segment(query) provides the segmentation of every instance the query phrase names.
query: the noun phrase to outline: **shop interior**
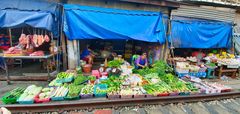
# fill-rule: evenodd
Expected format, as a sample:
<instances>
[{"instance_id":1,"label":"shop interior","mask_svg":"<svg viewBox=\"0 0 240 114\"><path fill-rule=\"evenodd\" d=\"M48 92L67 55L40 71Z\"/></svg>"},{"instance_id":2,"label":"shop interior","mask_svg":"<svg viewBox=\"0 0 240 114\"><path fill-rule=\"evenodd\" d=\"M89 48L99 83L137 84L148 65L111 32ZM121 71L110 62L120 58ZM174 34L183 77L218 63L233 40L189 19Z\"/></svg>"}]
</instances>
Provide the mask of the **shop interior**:
<instances>
[{"instance_id":1,"label":"shop interior","mask_svg":"<svg viewBox=\"0 0 240 114\"><path fill-rule=\"evenodd\" d=\"M93 60L92 69L95 70L100 68L100 66L112 60L120 57L130 64L132 64L133 58L132 60L133 55L140 55L143 53L147 53L147 57L149 62L151 61L158 49L159 53L157 58L160 59L161 59L163 46L158 43L153 43L141 41L131 40L106 40L96 39L94 40L80 40L80 56L81 56L84 50L88 47L89 47L91 51L94 55ZM81 63L86 64L89 62L84 60L80 57L81 59Z\"/></svg>"}]
</instances>

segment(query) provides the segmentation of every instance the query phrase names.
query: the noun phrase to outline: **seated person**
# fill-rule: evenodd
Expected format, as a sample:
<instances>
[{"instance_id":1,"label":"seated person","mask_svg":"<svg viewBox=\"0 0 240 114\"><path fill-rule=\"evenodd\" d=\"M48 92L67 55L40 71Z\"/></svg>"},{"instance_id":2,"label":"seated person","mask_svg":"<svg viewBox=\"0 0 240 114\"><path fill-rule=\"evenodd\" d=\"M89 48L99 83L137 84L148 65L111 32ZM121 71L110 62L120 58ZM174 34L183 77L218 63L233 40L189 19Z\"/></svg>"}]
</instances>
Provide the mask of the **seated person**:
<instances>
[{"instance_id":1,"label":"seated person","mask_svg":"<svg viewBox=\"0 0 240 114\"><path fill-rule=\"evenodd\" d=\"M89 64L93 64L93 60L94 54L93 54L91 49L90 49L88 45L87 48L84 50L83 51L80 56L80 59L85 61Z\"/></svg>"},{"instance_id":2,"label":"seated person","mask_svg":"<svg viewBox=\"0 0 240 114\"><path fill-rule=\"evenodd\" d=\"M138 58L135 62L135 65L136 69L140 69L144 68L148 66L147 54L145 53L144 53L139 57Z\"/></svg>"},{"instance_id":3,"label":"seated person","mask_svg":"<svg viewBox=\"0 0 240 114\"><path fill-rule=\"evenodd\" d=\"M200 51L196 51L192 53L192 56L197 58L197 63L198 65L202 64L202 59L207 55L201 51L203 50L201 49L198 50Z\"/></svg>"}]
</instances>

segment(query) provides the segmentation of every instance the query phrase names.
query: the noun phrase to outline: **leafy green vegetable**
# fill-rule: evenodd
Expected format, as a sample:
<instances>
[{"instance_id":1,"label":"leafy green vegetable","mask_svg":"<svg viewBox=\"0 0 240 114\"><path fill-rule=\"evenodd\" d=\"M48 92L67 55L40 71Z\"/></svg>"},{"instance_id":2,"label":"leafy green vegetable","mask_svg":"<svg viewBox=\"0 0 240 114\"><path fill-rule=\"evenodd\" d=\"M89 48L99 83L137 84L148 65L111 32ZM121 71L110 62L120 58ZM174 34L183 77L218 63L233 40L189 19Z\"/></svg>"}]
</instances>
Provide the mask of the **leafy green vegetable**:
<instances>
[{"instance_id":1,"label":"leafy green vegetable","mask_svg":"<svg viewBox=\"0 0 240 114\"><path fill-rule=\"evenodd\" d=\"M89 79L85 76L81 75L80 75L76 77L75 78L73 84L77 85L81 84Z\"/></svg>"},{"instance_id":2,"label":"leafy green vegetable","mask_svg":"<svg viewBox=\"0 0 240 114\"><path fill-rule=\"evenodd\" d=\"M57 78L60 79L73 77L75 75L73 73L61 72L57 74Z\"/></svg>"},{"instance_id":3,"label":"leafy green vegetable","mask_svg":"<svg viewBox=\"0 0 240 114\"><path fill-rule=\"evenodd\" d=\"M88 85L90 84L86 85L82 88L81 93L82 94L93 94L93 85Z\"/></svg>"},{"instance_id":4,"label":"leafy green vegetable","mask_svg":"<svg viewBox=\"0 0 240 114\"><path fill-rule=\"evenodd\" d=\"M96 77L94 76L88 76L88 79L91 81L95 81L96 79Z\"/></svg>"},{"instance_id":5,"label":"leafy green vegetable","mask_svg":"<svg viewBox=\"0 0 240 114\"><path fill-rule=\"evenodd\" d=\"M122 61L118 60L113 60L108 62L108 67L112 67L111 68L113 67L118 68L124 63Z\"/></svg>"},{"instance_id":6,"label":"leafy green vegetable","mask_svg":"<svg viewBox=\"0 0 240 114\"><path fill-rule=\"evenodd\" d=\"M81 90L84 86L85 85L81 85L69 84L68 87L69 91L67 97L74 97L78 96Z\"/></svg>"}]
</instances>

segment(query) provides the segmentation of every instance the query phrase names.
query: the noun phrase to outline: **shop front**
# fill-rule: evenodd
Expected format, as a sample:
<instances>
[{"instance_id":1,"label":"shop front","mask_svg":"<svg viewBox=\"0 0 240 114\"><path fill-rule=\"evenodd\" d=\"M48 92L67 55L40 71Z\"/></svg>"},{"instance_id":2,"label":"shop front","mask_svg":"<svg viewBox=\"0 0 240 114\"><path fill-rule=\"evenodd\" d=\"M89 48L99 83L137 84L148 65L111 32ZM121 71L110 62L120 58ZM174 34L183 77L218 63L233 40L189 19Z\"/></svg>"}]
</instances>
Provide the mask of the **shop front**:
<instances>
[{"instance_id":1,"label":"shop front","mask_svg":"<svg viewBox=\"0 0 240 114\"><path fill-rule=\"evenodd\" d=\"M15 76L17 75L17 79L23 79L25 78L23 74L32 73L32 71L44 71L41 73L47 72L46 76L50 77L50 72L59 68L52 66L55 68L50 68L50 63L54 63L54 65L58 66L56 61L54 61L56 57L55 58L57 52L56 48L59 42L58 38L59 36L59 29L58 24L60 23L59 18L59 14L58 5L59 4L45 1L34 1L28 0L26 1L14 0L10 2L8 1L1 1L1 8L0 13L1 17L0 19L1 21L0 26L2 30L0 31L3 33L1 39L1 65L5 72L1 72L2 76L7 76L1 79L3 80L5 79L10 83L11 76L8 75L14 75L14 71L16 73ZM30 69L32 68L36 68L38 67L41 69ZM16 66L16 64L20 65L21 67ZM38 7L32 7L34 6L40 6ZM27 79L31 80L30 78ZM41 66L42 63L42 69ZM8 67L11 66L11 68Z\"/></svg>"},{"instance_id":2,"label":"shop front","mask_svg":"<svg viewBox=\"0 0 240 114\"><path fill-rule=\"evenodd\" d=\"M77 5L69 4L64 4L64 32L67 38L68 66L68 70L58 73L55 78L49 84L44 87L29 84L28 87L23 87L17 88L8 93L3 96L3 103L8 104L26 104L41 103L54 102L43 106L66 106L70 107L74 105L75 107L84 102L89 105L99 103L106 104L111 102L116 104L121 102L123 103L137 101L135 102L143 101L142 102L167 99L170 100L183 98L182 101L189 98L193 99L199 97L219 96L226 91L230 94L233 88L219 83L208 82L201 78L207 78L207 69L214 68L219 64L229 63L224 59L233 58L231 54L222 53L219 55L209 54L208 58L204 58L208 63L202 63L204 54L202 53L194 53L195 57L182 58L178 57L174 57L174 54L168 58L168 63L163 60L163 50L159 47L169 41L172 47L185 48L199 48L203 49L210 48L225 48L229 46L231 33L231 24L223 22L215 22L197 19L171 20L171 35L167 41L168 17L161 12L135 10L131 10ZM63 100L76 100L67 103ZM214 62L216 58L224 58ZM145 52L138 55L138 51Z\"/></svg>"}]
</instances>

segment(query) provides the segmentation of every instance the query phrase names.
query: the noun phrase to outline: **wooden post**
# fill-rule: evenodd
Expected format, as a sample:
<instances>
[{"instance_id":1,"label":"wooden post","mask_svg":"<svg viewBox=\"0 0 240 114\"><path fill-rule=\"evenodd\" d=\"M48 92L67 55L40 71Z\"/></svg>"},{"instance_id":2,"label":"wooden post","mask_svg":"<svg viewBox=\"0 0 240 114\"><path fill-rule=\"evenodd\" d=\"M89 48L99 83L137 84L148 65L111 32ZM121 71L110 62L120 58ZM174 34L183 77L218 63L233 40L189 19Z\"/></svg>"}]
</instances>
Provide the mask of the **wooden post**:
<instances>
[{"instance_id":1,"label":"wooden post","mask_svg":"<svg viewBox=\"0 0 240 114\"><path fill-rule=\"evenodd\" d=\"M9 27L8 31L10 40L10 45L12 48L13 43L12 42L12 38L11 29Z\"/></svg>"},{"instance_id":2,"label":"wooden post","mask_svg":"<svg viewBox=\"0 0 240 114\"><path fill-rule=\"evenodd\" d=\"M61 42L62 46L61 44L62 48L63 60L63 69L64 71L67 70L67 53L66 42L65 35L61 33Z\"/></svg>"},{"instance_id":3,"label":"wooden post","mask_svg":"<svg viewBox=\"0 0 240 114\"><path fill-rule=\"evenodd\" d=\"M75 66L78 66L78 54L77 50L78 50L77 40L73 40L73 45L74 55L75 61L74 59L75 63Z\"/></svg>"},{"instance_id":4,"label":"wooden post","mask_svg":"<svg viewBox=\"0 0 240 114\"><path fill-rule=\"evenodd\" d=\"M76 62L75 61L75 57L73 45L73 41L67 40L67 44L68 56L68 69L75 69L76 68L75 64Z\"/></svg>"},{"instance_id":5,"label":"wooden post","mask_svg":"<svg viewBox=\"0 0 240 114\"><path fill-rule=\"evenodd\" d=\"M165 44L163 44L161 50L161 54L160 59L163 60L165 47Z\"/></svg>"},{"instance_id":6,"label":"wooden post","mask_svg":"<svg viewBox=\"0 0 240 114\"><path fill-rule=\"evenodd\" d=\"M63 56L62 54L63 58L63 69L64 71L67 70L67 63L68 65L67 58L67 51L66 44L66 40L65 36L63 32L63 27L64 27L63 23L61 23L60 30L60 35L61 39L60 37L61 41L62 52ZM64 13L64 8L62 7L61 6L62 10L62 20L64 19L64 15L63 17Z\"/></svg>"}]
</instances>

